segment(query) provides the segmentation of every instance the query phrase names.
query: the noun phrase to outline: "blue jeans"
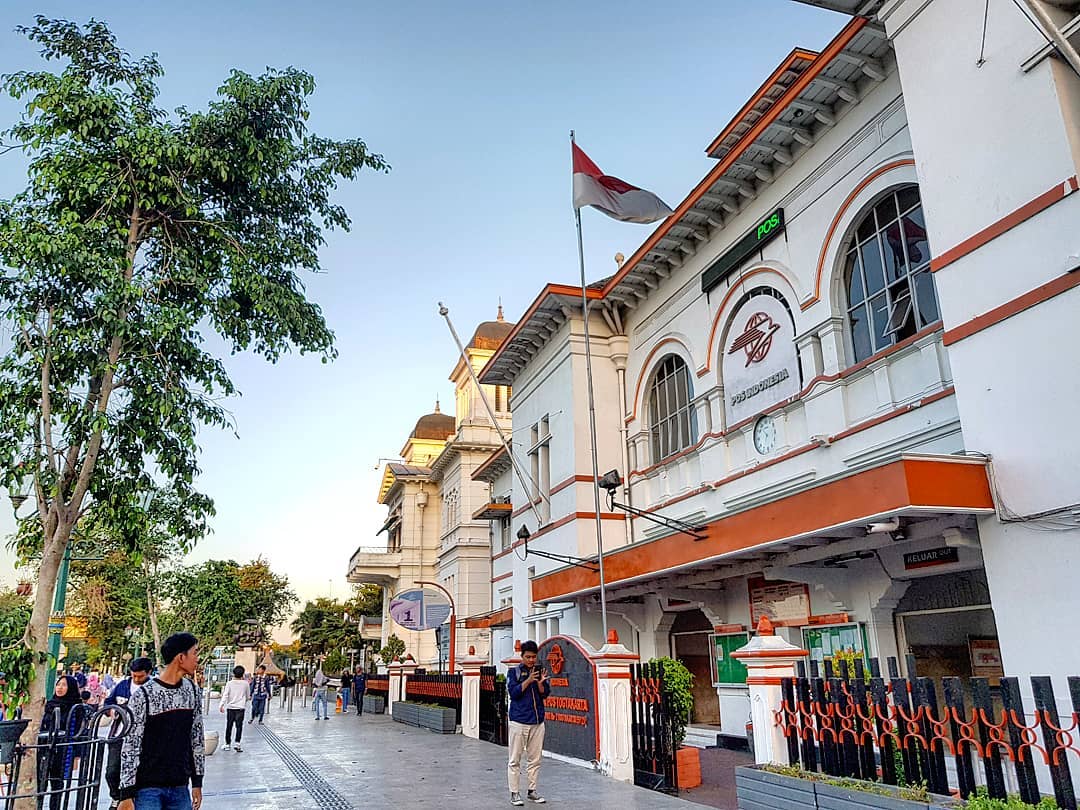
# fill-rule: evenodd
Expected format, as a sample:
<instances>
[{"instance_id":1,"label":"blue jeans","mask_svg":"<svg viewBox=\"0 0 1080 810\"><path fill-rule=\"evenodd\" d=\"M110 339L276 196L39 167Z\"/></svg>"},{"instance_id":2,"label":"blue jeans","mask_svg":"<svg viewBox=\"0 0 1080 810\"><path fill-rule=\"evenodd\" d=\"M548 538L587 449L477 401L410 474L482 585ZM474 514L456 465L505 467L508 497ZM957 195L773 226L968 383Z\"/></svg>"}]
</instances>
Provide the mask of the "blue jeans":
<instances>
[{"instance_id":1,"label":"blue jeans","mask_svg":"<svg viewBox=\"0 0 1080 810\"><path fill-rule=\"evenodd\" d=\"M319 709L321 704L323 717L328 717L327 692L326 687L315 689L313 703L316 719L318 719L320 715Z\"/></svg>"},{"instance_id":2,"label":"blue jeans","mask_svg":"<svg viewBox=\"0 0 1080 810\"><path fill-rule=\"evenodd\" d=\"M257 695L252 697L251 712L251 721L257 720L262 723L266 708L267 698L265 695Z\"/></svg>"},{"instance_id":3,"label":"blue jeans","mask_svg":"<svg viewBox=\"0 0 1080 810\"><path fill-rule=\"evenodd\" d=\"M343 688L339 693L342 698L342 706L343 712L346 712L348 709L351 688Z\"/></svg>"},{"instance_id":4,"label":"blue jeans","mask_svg":"<svg viewBox=\"0 0 1080 810\"><path fill-rule=\"evenodd\" d=\"M192 805L190 791L186 785L178 787L161 787L140 789L136 794L134 801L135 810L192 810Z\"/></svg>"}]
</instances>

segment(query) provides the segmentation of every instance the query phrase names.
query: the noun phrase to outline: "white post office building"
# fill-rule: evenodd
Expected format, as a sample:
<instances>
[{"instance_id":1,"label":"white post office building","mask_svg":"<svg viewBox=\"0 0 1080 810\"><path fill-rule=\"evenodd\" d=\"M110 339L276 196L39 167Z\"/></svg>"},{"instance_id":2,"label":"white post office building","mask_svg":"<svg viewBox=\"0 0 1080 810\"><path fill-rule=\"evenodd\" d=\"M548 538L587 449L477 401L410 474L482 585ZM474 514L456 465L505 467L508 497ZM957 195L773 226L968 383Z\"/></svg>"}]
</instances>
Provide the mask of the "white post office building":
<instances>
[{"instance_id":1,"label":"white post office building","mask_svg":"<svg viewBox=\"0 0 1080 810\"><path fill-rule=\"evenodd\" d=\"M742 737L748 714L744 669L729 657L765 615L818 661L839 657L913 658L920 676L1080 674L1077 645L1046 644L1046 638L1075 638L1080 562L1080 257L1080 78L1017 5L979 0L893 0L815 4L861 14L837 19L842 31L820 52L794 49L706 147L716 164L612 276L588 288L601 472L619 470L623 482L601 509L608 609L621 641L644 657L674 655L696 674L696 721ZM492 655L509 657L515 641L572 632L600 645L599 578L595 567L575 561L597 556L580 287L546 285L482 370L483 384L510 387L516 454L531 480L521 485L502 450L472 474L490 485L492 530ZM1045 3L1061 31L1080 30L1080 3ZM624 507L685 522L682 531L627 512Z\"/></svg>"}]
</instances>

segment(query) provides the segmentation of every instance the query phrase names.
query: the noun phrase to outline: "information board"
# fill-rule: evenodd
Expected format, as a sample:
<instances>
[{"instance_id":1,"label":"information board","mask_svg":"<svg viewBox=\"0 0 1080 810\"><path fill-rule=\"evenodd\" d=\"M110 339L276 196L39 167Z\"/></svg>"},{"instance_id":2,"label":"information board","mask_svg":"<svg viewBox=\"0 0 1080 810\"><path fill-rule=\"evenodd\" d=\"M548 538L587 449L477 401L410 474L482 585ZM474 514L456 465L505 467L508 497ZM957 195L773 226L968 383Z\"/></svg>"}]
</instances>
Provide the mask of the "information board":
<instances>
[{"instance_id":1,"label":"information board","mask_svg":"<svg viewBox=\"0 0 1080 810\"><path fill-rule=\"evenodd\" d=\"M746 684L747 672L745 665L738 660L731 657L731 653L745 646L749 640L749 634L744 632L729 634L714 634L710 635L711 648L713 652L712 661L712 678L714 686L721 685Z\"/></svg>"},{"instance_id":2,"label":"information board","mask_svg":"<svg viewBox=\"0 0 1080 810\"><path fill-rule=\"evenodd\" d=\"M805 649L809 651L811 659L822 663L841 650L852 650L856 653L861 653L865 659L866 651L866 642L864 629L861 624L855 623L821 627L808 627L803 629L803 641Z\"/></svg>"},{"instance_id":3,"label":"information board","mask_svg":"<svg viewBox=\"0 0 1080 810\"><path fill-rule=\"evenodd\" d=\"M595 667L583 648L574 640L566 636L555 636L542 643L539 648L538 664L544 667L549 676L550 694L544 702L545 714L544 749L554 753L590 762L599 759L599 748L596 711L597 702Z\"/></svg>"},{"instance_id":4,"label":"information board","mask_svg":"<svg viewBox=\"0 0 1080 810\"><path fill-rule=\"evenodd\" d=\"M433 629L443 624L450 615L451 609L450 603L442 593L431 589L414 589L395 594L390 601L389 610L392 619L406 629L417 631Z\"/></svg>"},{"instance_id":5,"label":"information board","mask_svg":"<svg viewBox=\"0 0 1080 810\"><path fill-rule=\"evenodd\" d=\"M752 626L756 627L762 616L767 616L775 626L801 626L807 624L810 614L810 600L808 586L802 583L795 583L780 581L769 581L761 577L752 577L748 581Z\"/></svg>"}]
</instances>

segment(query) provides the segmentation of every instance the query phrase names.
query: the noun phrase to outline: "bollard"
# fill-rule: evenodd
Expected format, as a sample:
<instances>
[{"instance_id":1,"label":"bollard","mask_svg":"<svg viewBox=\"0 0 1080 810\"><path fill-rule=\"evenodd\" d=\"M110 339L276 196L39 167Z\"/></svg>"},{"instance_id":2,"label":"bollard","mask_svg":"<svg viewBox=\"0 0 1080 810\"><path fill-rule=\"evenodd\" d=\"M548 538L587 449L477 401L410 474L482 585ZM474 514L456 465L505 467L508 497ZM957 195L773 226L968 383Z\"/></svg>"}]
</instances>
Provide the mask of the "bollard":
<instances>
[{"instance_id":1,"label":"bollard","mask_svg":"<svg viewBox=\"0 0 1080 810\"><path fill-rule=\"evenodd\" d=\"M295 690L296 686L291 686L288 690L288 704L287 711L292 712L293 710L293 705Z\"/></svg>"}]
</instances>

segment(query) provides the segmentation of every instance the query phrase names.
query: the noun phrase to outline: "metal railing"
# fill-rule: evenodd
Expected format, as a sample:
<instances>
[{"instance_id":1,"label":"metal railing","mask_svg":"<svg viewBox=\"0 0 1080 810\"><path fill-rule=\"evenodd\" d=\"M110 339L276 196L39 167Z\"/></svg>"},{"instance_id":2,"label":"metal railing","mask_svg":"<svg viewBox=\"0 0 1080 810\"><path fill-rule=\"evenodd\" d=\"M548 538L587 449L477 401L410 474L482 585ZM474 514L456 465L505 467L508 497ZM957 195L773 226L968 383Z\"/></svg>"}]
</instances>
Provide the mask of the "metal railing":
<instances>
[{"instance_id":1,"label":"metal railing","mask_svg":"<svg viewBox=\"0 0 1080 810\"><path fill-rule=\"evenodd\" d=\"M78 716L61 728L59 709L55 712L51 730L37 735L37 743L30 745L16 743L10 753L10 760L0 765L0 806L5 810L14 810L20 799L38 799L37 805L48 810L94 810L97 806L101 787L105 777L106 756L112 746L119 746L131 728L132 716L125 706L116 705L102 708L94 713ZM27 767L37 768L32 792L19 792L19 781Z\"/></svg>"}]
</instances>

